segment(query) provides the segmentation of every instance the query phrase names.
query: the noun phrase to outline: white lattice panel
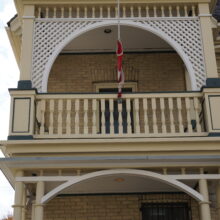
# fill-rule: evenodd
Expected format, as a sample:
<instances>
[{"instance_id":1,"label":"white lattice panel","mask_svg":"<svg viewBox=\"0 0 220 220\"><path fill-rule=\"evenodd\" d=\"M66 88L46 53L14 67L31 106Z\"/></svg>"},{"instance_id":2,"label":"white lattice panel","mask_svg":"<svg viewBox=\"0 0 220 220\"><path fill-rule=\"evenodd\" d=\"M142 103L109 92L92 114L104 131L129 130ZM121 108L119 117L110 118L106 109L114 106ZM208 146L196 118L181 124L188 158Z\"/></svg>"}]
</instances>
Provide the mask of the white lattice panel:
<instances>
[{"instance_id":1,"label":"white lattice panel","mask_svg":"<svg viewBox=\"0 0 220 220\"><path fill-rule=\"evenodd\" d=\"M95 20L91 21L87 20L76 21L72 20L52 21L40 21L36 20L35 23L34 44L33 57L33 69L32 76L33 86L37 88L39 92L42 92L42 84L43 76L48 74L46 72L46 67L51 60L53 59L57 49L68 38L76 32L86 31L92 24L105 22L105 20ZM196 81L197 88L201 88L205 83L206 78L205 71L203 55L200 32L200 26L199 19L192 18L194 19L153 19L139 20L135 19L133 20L129 20L129 23L138 24L145 25L143 26L149 27L161 32L177 44L182 50L187 57L190 62L193 69Z\"/></svg>"}]
</instances>

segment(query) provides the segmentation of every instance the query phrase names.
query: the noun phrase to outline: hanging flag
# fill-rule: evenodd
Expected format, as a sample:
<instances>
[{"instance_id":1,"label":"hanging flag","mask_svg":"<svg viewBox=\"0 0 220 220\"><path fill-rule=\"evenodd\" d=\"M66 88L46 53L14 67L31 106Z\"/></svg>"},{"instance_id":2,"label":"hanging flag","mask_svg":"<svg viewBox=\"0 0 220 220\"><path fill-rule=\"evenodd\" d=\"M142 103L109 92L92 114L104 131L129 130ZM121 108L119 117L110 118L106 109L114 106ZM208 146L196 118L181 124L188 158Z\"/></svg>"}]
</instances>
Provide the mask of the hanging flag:
<instances>
[{"instance_id":1,"label":"hanging flag","mask_svg":"<svg viewBox=\"0 0 220 220\"><path fill-rule=\"evenodd\" d=\"M123 48L122 44L120 40L118 40L117 43L117 64L118 80L118 98L121 98L122 94L122 89L124 82L124 73L122 67L123 50Z\"/></svg>"}]
</instances>

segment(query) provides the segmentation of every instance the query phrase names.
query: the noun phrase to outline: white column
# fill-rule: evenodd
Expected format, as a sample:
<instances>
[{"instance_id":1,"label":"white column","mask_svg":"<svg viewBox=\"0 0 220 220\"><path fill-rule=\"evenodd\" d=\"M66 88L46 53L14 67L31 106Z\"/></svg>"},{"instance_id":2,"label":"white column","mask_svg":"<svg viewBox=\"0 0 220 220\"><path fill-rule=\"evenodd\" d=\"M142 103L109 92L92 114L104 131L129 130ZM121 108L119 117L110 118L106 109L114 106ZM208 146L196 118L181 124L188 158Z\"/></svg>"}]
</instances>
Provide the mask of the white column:
<instances>
[{"instance_id":1,"label":"white column","mask_svg":"<svg viewBox=\"0 0 220 220\"><path fill-rule=\"evenodd\" d=\"M38 183L37 181L36 196L35 212L35 220L43 220L43 204L41 204L41 199L44 195L44 190L45 186L44 182L40 181Z\"/></svg>"},{"instance_id":2,"label":"white column","mask_svg":"<svg viewBox=\"0 0 220 220\"><path fill-rule=\"evenodd\" d=\"M203 196L205 200L205 201L200 203L200 220L211 220L211 216L209 202L210 204L209 199L208 191L207 180L205 179L200 179L199 182L199 190L200 192Z\"/></svg>"},{"instance_id":3,"label":"white column","mask_svg":"<svg viewBox=\"0 0 220 220\"><path fill-rule=\"evenodd\" d=\"M14 220L22 220L22 215L23 201L24 185L22 182L15 182L15 196L13 208L14 208L13 219ZM16 173L16 177L22 177L23 175L23 171L17 171Z\"/></svg>"}]
</instances>

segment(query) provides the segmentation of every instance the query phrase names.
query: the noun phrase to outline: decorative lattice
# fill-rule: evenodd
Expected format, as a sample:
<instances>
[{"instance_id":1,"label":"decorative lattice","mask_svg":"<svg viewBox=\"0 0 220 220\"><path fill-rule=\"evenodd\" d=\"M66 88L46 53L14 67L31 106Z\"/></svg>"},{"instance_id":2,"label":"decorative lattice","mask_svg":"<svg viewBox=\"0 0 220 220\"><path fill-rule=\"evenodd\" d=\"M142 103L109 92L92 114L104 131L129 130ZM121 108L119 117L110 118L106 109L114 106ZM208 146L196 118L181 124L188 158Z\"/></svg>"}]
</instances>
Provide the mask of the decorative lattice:
<instances>
[{"instance_id":1,"label":"decorative lattice","mask_svg":"<svg viewBox=\"0 0 220 220\"><path fill-rule=\"evenodd\" d=\"M43 21L43 20L36 20L35 23L34 44L33 55L33 69L32 76L33 86L37 88L39 92L42 92L42 85L43 77L48 74L46 68L56 54L58 48L74 33L78 33L86 31L92 24L107 22L104 20L79 20L75 21L66 19L68 20L57 21L47 20ZM182 50L187 57L190 62L193 69L196 81L197 89L201 88L201 86L205 84L205 79L206 79L203 55L200 32L200 26L199 19L192 18L194 19L145 19L137 20L139 19L129 20L129 24L138 24L146 26L146 31L149 26L169 38L177 44Z\"/></svg>"}]
</instances>

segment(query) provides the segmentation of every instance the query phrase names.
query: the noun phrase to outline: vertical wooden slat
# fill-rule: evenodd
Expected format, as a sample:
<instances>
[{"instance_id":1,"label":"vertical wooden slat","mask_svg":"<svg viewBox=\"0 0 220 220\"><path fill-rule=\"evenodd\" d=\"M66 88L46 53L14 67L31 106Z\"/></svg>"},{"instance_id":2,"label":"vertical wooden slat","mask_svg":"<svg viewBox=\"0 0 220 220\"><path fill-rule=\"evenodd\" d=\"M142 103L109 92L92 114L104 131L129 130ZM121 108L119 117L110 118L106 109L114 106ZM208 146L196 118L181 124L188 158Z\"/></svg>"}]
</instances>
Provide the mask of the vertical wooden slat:
<instances>
[{"instance_id":1,"label":"vertical wooden slat","mask_svg":"<svg viewBox=\"0 0 220 220\"><path fill-rule=\"evenodd\" d=\"M180 133L183 133L184 131L183 123L182 114L182 103L181 98L177 98L177 102L178 116L179 130Z\"/></svg>"},{"instance_id":2,"label":"vertical wooden slat","mask_svg":"<svg viewBox=\"0 0 220 220\"><path fill-rule=\"evenodd\" d=\"M58 8L54 7L53 14L53 18L56 18L57 16L57 9Z\"/></svg>"},{"instance_id":3,"label":"vertical wooden slat","mask_svg":"<svg viewBox=\"0 0 220 220\"><path fill-rule=\"evenodd\" d=\"M49 133L51 136L54 132L54 100L50 100L49 103Z\"/></svg>"},{"instance_id":4,"label":"vertical wooden slat","mask_svg":"<svg viewBox=\"0 0 220 220\"><path fill-rule=\"evenodd\" d=\"M103 18L103 7L100 7L100 18Z\"/></svg>"},{"instance_id":5,"label":"vertical wooden slat","mask_svg":"<svg viewBox=\"0 0 220 220\"><path fill-rule=\"evenodd\" d=\"M38 10L38 18L41 18L41 7L39 7Z\"/></svg>"},{"instance_id":6,"label":"vertical wooden slat","mask_svg":"<svg viewBox=\"0 0 220 220\"><path fill-rule=\"evenodd\" d=\"M71 101L69 98L66 103L66 134L69 135L71 134Z\"/></svg>"},{"instance_id":7,"label":"vertical wooden slat","mask_svg":"<svg viewBox=\"0 0 220 220\"><path fill-rule=\"evenodd\" d=\"M46 7L46 11L45 18L48 18L49 16L49 9L50 8Z\"/></svg>"},{"instance_id":8,"label":"vertical wooden slat","mask_svg":"<svg viewBox=\"0 0 220 220\"><path fill-rule=\"evenodd\" d=\"M126 99L126 105L127 119L127 133L130 134L132 133L131 120L131 100L130 99Z\"/></svg>"},{"instance_id":9,"label":"vertical wooden slat","mask_svg":"<svg viewBox=\"0 0 220 220\"><path fill-rule=\"evenodd\" d=\"M141 14L141 6L138 6L138 17L139 17L143 16Z\"/></svg>"},{"instance_id":10,"label":"vertical wooden slat","mask_svg":"<svg viewBox=\"0 0 220 220\"><path fill-rule=\"evenodd\" d=\"M180 17L180 8L181 7L177 6L176 5L177 17Z\"/></svg>"},{"instance_id":11,"label":"vertical wooden slat","mask_svg":"<svg viewBox=\"0 0 220 220\"><path fill-rule=\"evenodd\" d=\"M185 4L184 9L184 16L187 17L188 17L188 13L187 10L188 12L187 7Z\"/></svg>"},{"instance_id":12,"label":"vertical wooden slat","mask_svg":"<svg viewBox=\"0 0 220 220\"><path fill-rule=\"evenodd\" d=\"M80 9L81 8L77 7L76 12L76 18L79 18L80 14Z\"/></svg>"},{"instance_id":13,"label":"vertical wooden slat","mask_svg":"<svg viewBox=\"0 0 220 220\"><path fill-rule=\"evenodd\" d=\"M40 123L40 134L44 134L45 132L45 114L46 100L41 100L41 102L40 107L41 105L40 109L41 115L40 113L41 117L39 118L41 118Z\"/></svg>"},{"instance_id":14,"label":"vertical wooden slat","mask_svg":"<svg viewBox=\"0 0 220 220\"><path fill-rule=\"evenodd\" d=\"M153 8L154 17L157 17L157 7L155 5Z\"/></svg>"},{"instance_id":15,"label":"vertical wooden slat","mask_svg":"<svg viewBox=\"0 0 220 220\"><path fill-rule=\"evenodd\" d=\"M126 18L126 8L127 7L123 6L123 18Z\"/></svg>"},{"instance_id":16,"label":"vertical wooden slat","mask_svg":"<svg viewBox=\"0 0 220 220\"><path fill-rule=\"evenodd\" d=\"M106 133L106 129L105 114L105 99L101 99L101 133L104 134Z\"/></svg>"},{"instance_id":17,"label":"vertical wooden slat","mask_svg":"<svg viewBox=\"0 0 220 220\"><path fill-rule=\"evenodd\" d=\"M87 7L84 7L84 18L87 18L87 9L88 11Z\"/></svg>"},{"instance_id":18,"label":"vertical wooden slat","mask_svg":"<svg viewBox=\"0 0 220 220\"><path fill-rule=\"evenodd\" d=\"M113 134L114 132L114 119L113 115L114 109L114 103L113 99L111 99L109 100L109 104L110 118L110 134Z\"/></svg>"},{"instance_id":19,"label":"vertical wooden slat","mask_svg":"<svg viewBox=\"0 0 220 220\"><path fill-rule=\"evenodd\" d=\"M172 12L172 6L170 6L168 7L169 11L169 17L173 17Z\"/></svg>"},{"instance_id":20,"label":"vertical wooden slat","mask_svg":"<svg viewBox=\"0 0 220 220\"><path fill-rule=\"evenodd\" d=\"M161 117L162 129L162 133L165 133L163 134L167 133L166 125L165 112L165 105L164 98L160 98L160 103L161 113Z\"/></svg>"},{"instance_id":21,"label":"vertical wooden slat","mask_svg":"<svg viewBox=\"0 0 220 220\"><path fill-rule=\"evenodd\" d=\"M72 18L72 7L69 7L69 18Z\"/></svg>"},{"instance_id":22,"label":"vertical wooden slat","mask_svg":"<svg viewBox=\"0 0 220 220\"><path fill-rule=\"evenodd\" d=\"M135 133L138 134L140 133L140 127L139 112L139 100L140 99L136 98L134 100L134 110L135 124Z\"/></svg>"},{"instance_id":23,"label":"vertical wooden slat","mask_svg":"<svg viewBox=\"0 0 220 220\"><path fill-rule=\"evenodd\" d=\"M94 99L92 101L92 113L93 111L92 116L92 133L95 134L97 133L97 116L96 118L97 112L97 101L98 100Z\"/></svg>"},{"instance_id":24,"label":"vertical wooden slat","mask_svg":"<svg viewBox=\"0 0 220 220\"><path fill-rule=\"evenodd\" d=\"M146 17L149 17L149 7L147 5L145 9L146 11Z\"/></svg>"},{"instance_id":25,"label":"vertical wooden slat","mask_svg":"<svg viewBox=\"0 0 220 220\"><path fill-rule=\"evenodd\" d=\"M147 112L148 108L148 103L147 98L145 98L143 99L143 103L144 117L144 123L145 133L148 134L149 132L149 127L148 116Z\"/></svg>"},{"instance_id":26,"label":"vertical wooden slat","mask_svg":"<svg viewBox=\"0 0 220 220\"><path fill-rule=\"evenodd\" d=\"M164 6L161 6L161 17L165 17L164 8Z\"/></svg>"},{"instance_id":27,"label":"vertical wooden slat","mask_svg":"<svg viewBox=\"0 0 220 220\"><path fill-rule=\"evenodd\" d=\"M187 131L190 133L192 133L193 132L192 127L191 121L190 110L190 98L186 97L188 98L185 98L186 109L187 119L187 129L188 127Z\"/></svg>"},{"instance_id":28,"label":"vertical wooden slat","mask_svg":"<svg viewBox=\"0 0 220 220\"><path fill-rule=\"evenodd\" d=\"M134 16L134 9L132 5L130 8L130 17L133 18Z\"/></svg>"},{"instance_id":29,"label":"vertical wooden slat","mask_svg":"<svg viewBox=\"0 0 220 220\"><path fill-rule=\"evenodd\" d=\"M111 16L111 9L109 5L107 8L107 17L110 18Z\"/></svg>"},{"instance_id":30,"label":"vertical wooden slat","mask_svg":"<svg viewBox=\"0 0 220 220\"><path fill-rule=\"evenodd\" d=\"M196 16L195 7L193 4L192 9L192 16L195 17Z\"/></svg>"},{"instance_id":31,"label":"vertical wooden slat","mask_svg":"<svg viewBox=\"0 0 220 220\"><path fill-rule=\"evenodd\" d=\"M61 7L61 18L64 18L64 7Z\"/></svg>"},{"instance_id":32,"label":"vertical wooden slat","mask_svg":"<svg viewBox=\"0 0 220 220\"><path fill-rule=\"evenodd\" d=\"M170 127L171 133L175 133L174 117L173 112L174 114L173 109L173 98L168 98L169 114L170 112L169 116L170 114Z\"/></svg>"},{"instance_id":33,"label":"vertical wooden slat","mask_svg":"<svg viewBox=\"0 0 220 220\"><path fill-rule=\"evenodd\" d=\"M58 101L58 135L61 135L62 134L63 124L62 126L62 121L63 107L63 101L64 100L60 99Z\"/></svg>"},{"instance_id":34,"label":"vertical wooden slat","mask_svg":"<svg viewBox=\"0 0 220 220\"><path fill-rule=\"evenodd\" d=\"M122 134L123 132L123 125L122 122L123 124L122 115L122 103L118 103L118 120L119 134Z\"/></svg>"},{"instance_id":35,"label":"vertical wooden slat","mask_svg":"<svg viewBox=\"0 0 220 220\"><path fill-rule=\"evenodd\" d=\"M157 119L156 112L156 100L157 99L153 98L151 100L152 107L153 119L153 133L156 134L158 133Z\"/></svg>"},{"instance_id":36,"label":"vertical wooden slat","mask_svg":"<svg viewBox=\"0 0 220 220\"><path fill-rule=\"evenodd\" d=\"M196 126L197 132L201 132L201 127L199 115L200 113L199 109L200 110L199 106L199 102L198 97L194 97L194 104L195 114Z\"/></svg>"},{"instance_id":37,"label":"vertical wooden slat","mask_svg":"<svg viewBox=\"0 0 220 220\"><path fill-rule=\"evenodd\" d=\"M84 109L83 108L84 112L84 134L88 134L88 99L84 99L84 103L83 107Z\"/></svg>"},{"instance_id":38,"label":"vertical wooden slat","mask_svg":"<svg viewBox=\"0 0 220 220\"><path fill-rule=\"evenodd\" d=\"M95 7L92 7L92 18L95 18Z\"/></svg>"},{"instance_id":39,"label":"vertical wooden slat","mask_svg":"<svg viewBox=\"0 0 220 220\"><path fill-rule=\"evenodd\" d=\"M79 134L79 112L80 104L79 106L80 102L79 104L79 99L76 99L75 102L75 134Z\"/></svg>"}]
</instances>

